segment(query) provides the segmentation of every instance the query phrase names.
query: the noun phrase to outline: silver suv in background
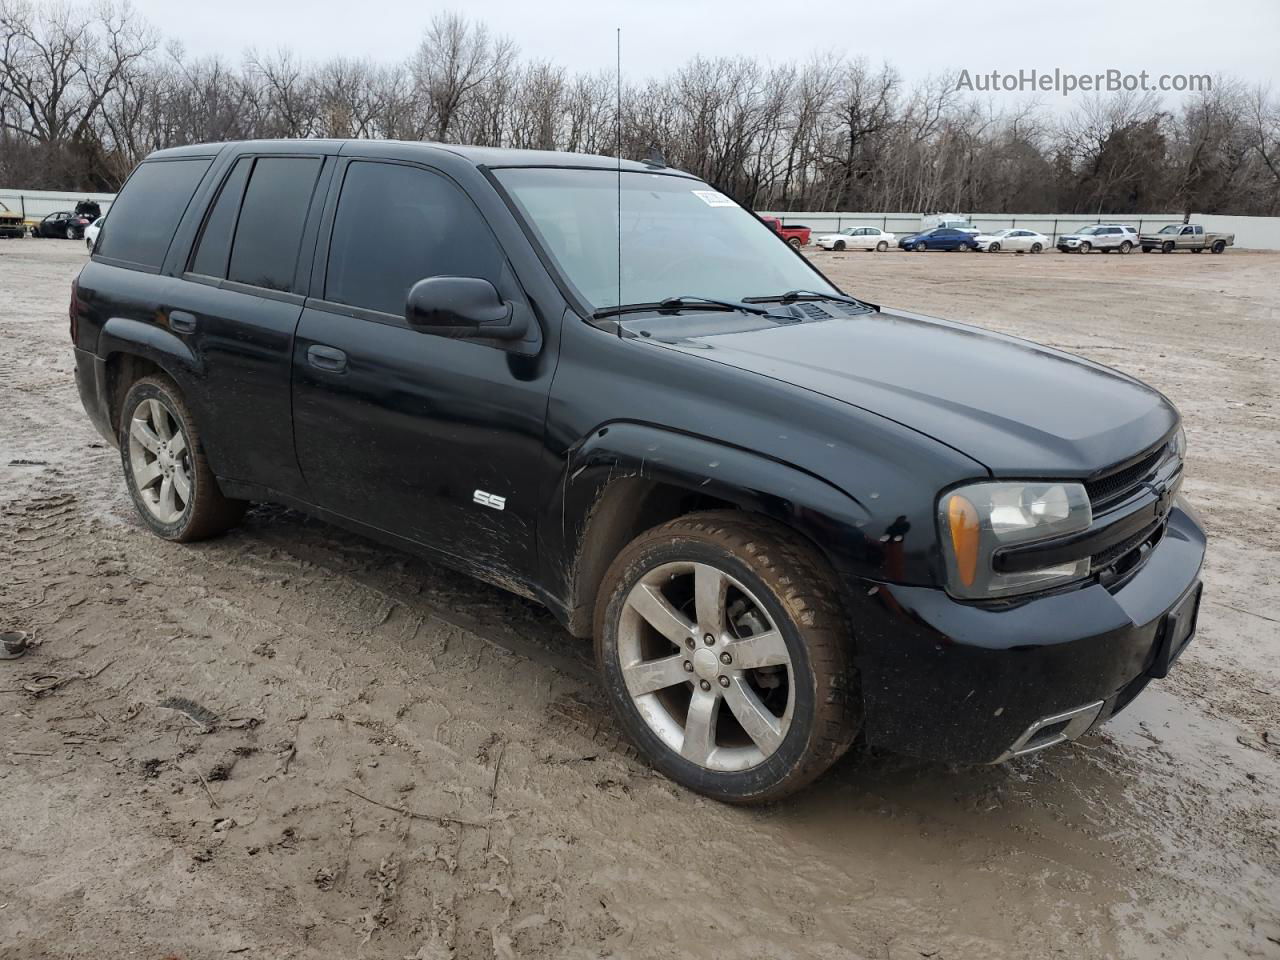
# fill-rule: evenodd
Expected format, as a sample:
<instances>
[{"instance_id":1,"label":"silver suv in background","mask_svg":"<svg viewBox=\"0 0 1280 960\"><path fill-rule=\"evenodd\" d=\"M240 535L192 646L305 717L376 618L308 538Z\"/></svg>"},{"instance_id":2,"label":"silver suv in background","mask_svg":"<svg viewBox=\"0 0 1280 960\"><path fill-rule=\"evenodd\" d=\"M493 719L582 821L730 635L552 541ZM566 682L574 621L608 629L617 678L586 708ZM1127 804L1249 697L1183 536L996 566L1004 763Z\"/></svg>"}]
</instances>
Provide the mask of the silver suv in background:
<instances>
[{"instance_id":1,"label":"silver suv in background","mask_svg":"<svg viewBox=\"0 0 1280 960\"><path fill-rule=\"evenodd\" d=\"M1094 249L1104 252L1117 251L1126 255L1138 244L1138 233L1132 226L1119 224L1093 224L1073 233L1060 236L1055 244L1060 252L1072 252L1087 253Z\"/></svg>"}]
</instances>

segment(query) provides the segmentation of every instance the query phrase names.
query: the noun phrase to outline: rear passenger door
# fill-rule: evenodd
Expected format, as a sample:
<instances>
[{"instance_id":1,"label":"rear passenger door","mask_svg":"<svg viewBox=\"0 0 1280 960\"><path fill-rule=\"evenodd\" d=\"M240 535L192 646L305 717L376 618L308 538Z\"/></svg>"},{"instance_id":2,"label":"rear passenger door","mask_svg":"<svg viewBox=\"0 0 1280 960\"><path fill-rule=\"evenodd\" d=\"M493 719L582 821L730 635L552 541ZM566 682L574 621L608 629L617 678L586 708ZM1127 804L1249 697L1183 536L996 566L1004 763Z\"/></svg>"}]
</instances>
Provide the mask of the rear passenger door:
<instances>
[{"instance_id":1,"label":"rear passenger door","mask_svg":"<svg viewBox=\"0 0 1280 960\"><path fill-rule=\"evenodd\" d=\"M298 498L305 493L293 447L290 388L292 341L302 309L311 263L310 255L302 256L304 235L310 234L314 249L314 224L308 222L328 159L322 155L242 154L226 169L185 264L181 296L175 299L167 321L171 330L191 343L204 364L207 411L200 424L211 465L220 478L251 484Z\"/></svg>"},{"instance_id":2,"label":"rear passenger door","mask_svg":"<svg viewBox=\"0 0 1280 960\"><path fill-rule=\"evenodd\" d=\"M448 176L416 163L344 158L338 168L319 243L327 255L322 280L305 306L295 343L293 411L297 454L314 504L343 516L449 554L484 573L524 577L536 568L535 539L546 405L553 365L534 355L513 353L510 344L445 338L410 327L405 318L406 295L413 283L431 276L479 277L490 281L518 312L532 309L500 245L471 199ZM540 330L531 313L531 330Z\"/></svg>"}]
</instances>

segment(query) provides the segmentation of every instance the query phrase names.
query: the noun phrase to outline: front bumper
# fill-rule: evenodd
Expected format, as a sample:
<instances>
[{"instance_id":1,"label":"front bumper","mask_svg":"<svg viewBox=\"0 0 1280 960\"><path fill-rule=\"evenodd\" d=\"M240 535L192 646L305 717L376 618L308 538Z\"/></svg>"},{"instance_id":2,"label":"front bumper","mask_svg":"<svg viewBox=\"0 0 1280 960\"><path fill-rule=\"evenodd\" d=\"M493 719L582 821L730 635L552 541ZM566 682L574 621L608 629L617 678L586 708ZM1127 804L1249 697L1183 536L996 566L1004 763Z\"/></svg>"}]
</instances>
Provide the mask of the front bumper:
<instances>
[{"instance_id":1,"label":"front bumper","mask_svg":"<svg viewBox=\"0 0 1280 960\"><path fill-rule=\"evenodd\" d=\"M1205 545L1204 531L1181 501L1170 512L1167 532L1133 577L1115 590L1096 584L1000 607L958 602L939 589L866 583L856 622L862 626L857 641L869 742L903 753L950 762L987 763L1029 750L1052 744L1035 739L1038 730L1054 736L1070 727L1070 740L1122 710L1151 680L1165 674L1174 655L1166 641L1178 627L1172 611L1194 612ZM1178 636L1188 640L1194 621ZM1086 725L1077 719L1091 710Z\"/></svg>"}]
</instances>

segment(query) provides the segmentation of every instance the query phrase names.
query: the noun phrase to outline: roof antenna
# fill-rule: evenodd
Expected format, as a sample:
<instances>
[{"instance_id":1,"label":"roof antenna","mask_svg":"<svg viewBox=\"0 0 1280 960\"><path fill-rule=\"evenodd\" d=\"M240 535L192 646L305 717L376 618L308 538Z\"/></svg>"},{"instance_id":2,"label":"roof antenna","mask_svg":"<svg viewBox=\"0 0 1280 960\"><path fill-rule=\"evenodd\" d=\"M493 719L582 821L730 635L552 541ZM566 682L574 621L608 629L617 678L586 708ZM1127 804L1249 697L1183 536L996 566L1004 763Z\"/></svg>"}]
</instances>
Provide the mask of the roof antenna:
<instances>
[{"instance_id":1,"label":"roof antenna","mask_svg":"<svg viewBox=\"0 0 1280 960\"><path fill-rule=\"evenodd\" d=\"M617 307L622 307L622 226L621 222L622 194L621 178L622 168L622 85L621 62L621 29L619 25L616 29L616 130L617 204ZM622 337L622 327L620 321L617 325L618 336Z\"/></svg>"}]
</instances>

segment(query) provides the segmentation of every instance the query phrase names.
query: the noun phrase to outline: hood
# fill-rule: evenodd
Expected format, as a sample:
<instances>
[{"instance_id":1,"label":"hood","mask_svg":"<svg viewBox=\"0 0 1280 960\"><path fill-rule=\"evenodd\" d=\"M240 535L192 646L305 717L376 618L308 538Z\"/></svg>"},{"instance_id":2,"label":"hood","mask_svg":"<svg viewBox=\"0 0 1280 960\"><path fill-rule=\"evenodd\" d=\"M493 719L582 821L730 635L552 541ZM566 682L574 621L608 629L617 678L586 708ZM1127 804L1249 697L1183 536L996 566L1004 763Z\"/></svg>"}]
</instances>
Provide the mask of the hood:
<instances>
[{"instance_id":1,"label":"hood","mask_svg":"<svg viewBox=\"0 0 1280 960\"><path fill-rule=\"evenodd\" d=\"M1117 371L1050 348L956 323L888 310L867 315L674 340L661 345L794 385L888 418L944 443L980 462L998 477L1084 478L1155 446L1171 433L1179 420L1176 410L1159 392Z\"/></svg>"}]
</instances>

